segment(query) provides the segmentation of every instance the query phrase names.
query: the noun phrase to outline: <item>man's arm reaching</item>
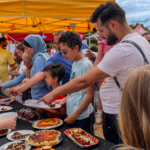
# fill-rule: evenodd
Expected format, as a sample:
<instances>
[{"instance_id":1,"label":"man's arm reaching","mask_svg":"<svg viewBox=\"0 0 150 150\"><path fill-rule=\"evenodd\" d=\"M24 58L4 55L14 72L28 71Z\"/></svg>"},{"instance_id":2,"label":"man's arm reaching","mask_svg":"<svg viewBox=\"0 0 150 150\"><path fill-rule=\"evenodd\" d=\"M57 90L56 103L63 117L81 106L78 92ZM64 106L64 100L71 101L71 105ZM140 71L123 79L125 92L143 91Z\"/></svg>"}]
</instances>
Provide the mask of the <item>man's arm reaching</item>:
<instances>
[{"instance_id":1,"label":"man's arm reaching","mask_svg":"<svg viewBox=\"0 0 150 150\"><path fill-rule=\"evenodd\" d=\"M60 95L64 95L76 92L86 88L97 81L105 78L109 77L109 75L105 73L98 68L98 66L97 66L93 68L84 75L80 77L78 77L72 80L64 85L57 88L48 94L46 95L40 100L37 102L43 101L47 104L50 105L51 102L54 98L55 100L55 97Z\"/></svg>"}]
</instances>

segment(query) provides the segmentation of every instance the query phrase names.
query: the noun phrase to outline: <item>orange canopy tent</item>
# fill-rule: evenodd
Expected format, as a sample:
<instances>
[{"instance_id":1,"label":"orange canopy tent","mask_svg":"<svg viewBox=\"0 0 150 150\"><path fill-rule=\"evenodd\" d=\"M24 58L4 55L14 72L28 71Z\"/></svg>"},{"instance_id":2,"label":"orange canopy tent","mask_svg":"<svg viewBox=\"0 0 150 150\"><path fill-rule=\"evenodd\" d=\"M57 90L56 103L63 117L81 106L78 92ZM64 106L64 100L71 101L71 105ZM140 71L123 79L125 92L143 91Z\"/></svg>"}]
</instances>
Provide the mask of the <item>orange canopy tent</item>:
<instances>
[{"instance_id":1,"label":"orange canopy tent","mask_svg":"<svg viewBox=\"0 0 150 150\"><path fill-rule=\"evenodd\" d=\"M60 30L66 30L70 31L74 30L74 31L79 33L90 32L92 31L94 26L90 23L89 19L92 13L96 8L98 6L103 3L107 1L107 0L0 0L0 32L3 33L54 33ZM110 1L116 1L114 0L108 0Z\"/></svg>"}]
</instances>

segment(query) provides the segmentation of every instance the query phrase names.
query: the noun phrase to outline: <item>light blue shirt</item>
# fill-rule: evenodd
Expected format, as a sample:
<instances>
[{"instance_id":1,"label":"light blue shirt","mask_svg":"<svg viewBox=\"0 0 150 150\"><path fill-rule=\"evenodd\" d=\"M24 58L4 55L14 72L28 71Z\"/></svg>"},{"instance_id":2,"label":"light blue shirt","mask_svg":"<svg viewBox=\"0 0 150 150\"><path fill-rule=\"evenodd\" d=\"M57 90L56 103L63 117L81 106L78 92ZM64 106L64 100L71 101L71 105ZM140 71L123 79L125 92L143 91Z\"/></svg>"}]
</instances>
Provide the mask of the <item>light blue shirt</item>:
<instances>
[{"instance_id":1,"label":"light blue shirt","mask_svg":"<svg viewBox=\"0 0 150 150\"><path fill-rule=\"evenodd\" d=\"M17 85L21 83L24 78L26 78L26 75L24 71L23 73L14 79L2 84L2 88L4 89L12 87Z\"/></svg>"},{"instance_id":2,"label":"light blue shirt","mask_svg":"<svg viewBox=\"0 0 150 150\"><path fill-rule=\"evenodd\" d=\"M79 107L86 97L87 96L87 92L85 88L84 90L81 90L81 91L70 94L67 95L67 114L70 115L74 113ZM91 62L88 58L85 58L77 62L74 62L72 66L72 72L71 70L70 80L71 80L77 77L81 76L85 74L92 68L93 68L93 66ZM90 116L90 115L93 111L93 107L91 103L90 103L88 107L82 112L77 119L78 120L84 119Z\"/></svg>"}]
</instances>

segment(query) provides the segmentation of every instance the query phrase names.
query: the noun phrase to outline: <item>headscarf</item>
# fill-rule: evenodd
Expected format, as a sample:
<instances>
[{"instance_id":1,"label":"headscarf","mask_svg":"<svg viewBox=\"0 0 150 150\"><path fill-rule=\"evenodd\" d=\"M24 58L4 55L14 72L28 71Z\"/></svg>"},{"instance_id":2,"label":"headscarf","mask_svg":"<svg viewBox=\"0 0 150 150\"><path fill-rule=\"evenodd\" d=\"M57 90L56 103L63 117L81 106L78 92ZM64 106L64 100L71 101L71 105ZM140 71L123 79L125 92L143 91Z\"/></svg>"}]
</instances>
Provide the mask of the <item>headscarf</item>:
<instances>
[{"instance_id":1,"label":"headscarf","mask_svg":"<svg viewBox=\"0 0 150 150\"><path fill-rule=\"evenodd\" d=\"M26 61L26 62L31 64L32 62L32 57L28 55L29 54L24 52L22 56L22 59ZM26 73L26 78L30 78L31 77L30 74L31 68L27 68L23 71Z\"/></svg>"},{"instance_id":2,"label":"headscarf","mask_svg":"<svg viewBox=\"0 0 150 150\"><path fill-rule=\"evenodd\" d=\"M27 42L29 46L27 47L32 47L34 50L32 58L32 64L33 64L35 59L36 59L37 56L41 56L45 62L46 64L47 62L50 58L50 56L46 53L46 49L47 49L46 45L44 41L40 35L35 35L31 34L27 36L26 36L24 40L24 43L26 46Z\"/></svg>"}]
</instances>

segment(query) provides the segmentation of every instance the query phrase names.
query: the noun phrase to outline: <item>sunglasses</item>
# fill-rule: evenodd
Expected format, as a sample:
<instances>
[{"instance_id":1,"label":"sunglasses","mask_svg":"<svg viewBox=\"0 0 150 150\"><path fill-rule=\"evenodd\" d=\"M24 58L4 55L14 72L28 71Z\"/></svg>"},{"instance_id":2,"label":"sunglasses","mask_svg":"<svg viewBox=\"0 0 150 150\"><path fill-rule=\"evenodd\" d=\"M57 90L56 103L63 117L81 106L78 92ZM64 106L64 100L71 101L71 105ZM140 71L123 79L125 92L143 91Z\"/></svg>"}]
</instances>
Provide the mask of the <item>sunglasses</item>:
<instances>
[{"instance_id":1,"label":"sunglasses","mask_svg":"<svg viewBox=\"0 0 150 150\"><path fill-rule=\"evenodd\" d=\"M64 53L62 54L67 55L67 52L69 51L62 50L61 53Z\"/></svg>"}]
</instances>

